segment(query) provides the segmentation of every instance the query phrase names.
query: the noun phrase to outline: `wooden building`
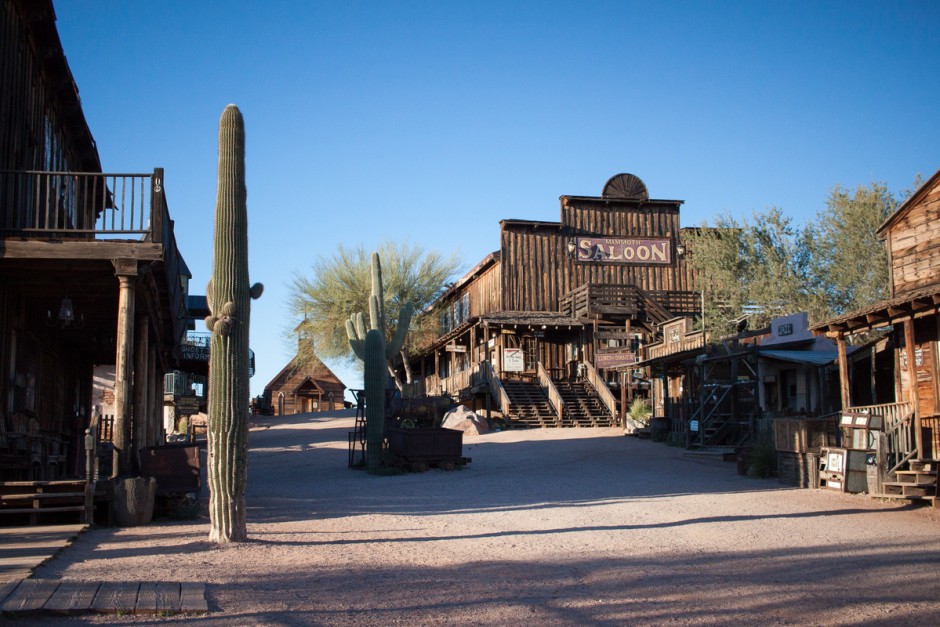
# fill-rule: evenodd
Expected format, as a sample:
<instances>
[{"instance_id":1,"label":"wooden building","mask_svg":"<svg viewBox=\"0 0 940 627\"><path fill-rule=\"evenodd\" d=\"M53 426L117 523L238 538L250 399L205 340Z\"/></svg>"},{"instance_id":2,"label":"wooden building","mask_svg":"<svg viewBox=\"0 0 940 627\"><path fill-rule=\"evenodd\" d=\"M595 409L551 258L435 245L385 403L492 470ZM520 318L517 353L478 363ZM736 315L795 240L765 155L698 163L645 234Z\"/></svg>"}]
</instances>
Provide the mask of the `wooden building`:
<instances>
[{"instance_id":1,"label":"wooden building","mask_svg":"<svg viewBox=\"0 0 940 627\"><path fill-rule=\"evenodd\" d=\"M92 418L92 373L96 365L115 366L114 430L115 464L109 473L131 473L136 449L162 441L163 376L173 365L184 327L189 276L176 245L162 169L140 174L102 173L98 149L85 120L78 93L57 34L51 0L0 0L0 323L0 443L3 478L46 479L82 472L83 433Z\"/></svg>"},{"instance_id":2,"label":"wooden building","mask_svg":"<svg viewBox=\"0 0 940 627\"><path fill-rule=\"evenodd\" d=\"M940 183L939 170L884 222L878 232L888 249L891 286L889 299L814 326L813 331L836 340L840 353L840 388L843 405L850 414L873 417L879 431L885 435L886 445L880 460L888 479L902 479L913 485L896 488L896 495L936 497L936 461L940 456L940 372L938 350L940 331ZM849 337L874 333L884 333L893 351L893 398L883 398L887 385L853 385L846 348ZM932 475L933 487L922 487L924 473ZM860 389L866 401L873 400L875 404L862 404L857 401ZM878 367L875 376L883 378L886 372ZM882 390L874 400L865 391L871 389L873 395Z\"/></svg>"},{"instance_id":3,"label":"wooden building","mask_svg":"<svg viewBox=\"0 0 940 627\"><path fill-rule=\"evenodd\" d=\"M441 333L426 352L414 358L411 369L420 379L413 392L454 395L478 409L495 405L505 417L535 425L591 424L617 422L620 414L616 368L636 361L637 347L658 337L661 323L677 317L698 315L699 296L692 291L691 278L682 255L679 215L682 201L651 199L643 182L632 174L618 174L607 181L600 196L561 196L558 222L507 219L500 222L500 248L483 260L444 294L435 308L440 317Z\"/></svg>"},{"instance_id":4,"label":"wooden building","mask_svg":"<svg viewBox=\"0 0 940 627\"><path fill-rule=\"evenodd\" d=\"M295 357L265 386L263 396L266 404L273 409L274 415L285 415L301 413L333 411L344 408L344 396L346 387L338 377L324 364L318 359L305 366L299 366Z\"/></svg>"}]
</instances>

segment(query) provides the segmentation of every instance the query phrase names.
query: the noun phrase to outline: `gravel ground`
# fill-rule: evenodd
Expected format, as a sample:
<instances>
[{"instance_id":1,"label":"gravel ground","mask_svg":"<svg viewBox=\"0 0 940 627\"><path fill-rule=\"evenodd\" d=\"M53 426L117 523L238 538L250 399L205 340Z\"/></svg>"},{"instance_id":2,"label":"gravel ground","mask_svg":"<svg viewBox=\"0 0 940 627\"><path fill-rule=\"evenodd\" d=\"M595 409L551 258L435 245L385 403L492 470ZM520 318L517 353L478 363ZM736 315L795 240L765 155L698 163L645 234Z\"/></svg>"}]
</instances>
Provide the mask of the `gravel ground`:
<instances>
[{"instance_id":1,"label":"gravel ground","mask_svg":"<svg viewBox=\"0 0 940 627\"><path fill-rule=\"evenodd\" d=\"M464 454L474 459L465 469L380 477L347 468L347 435L354 421L347 413L328 416L310 414L266 419L250 431L249 542L223 546L207 543L208 520L155 523L139 528L91 530L34 574L38 578L106 580L206 581L210 612L206 617L119 617L37 618L32 623L271 625L635 625L813 624L934 625L940 610L940 511L819 490L798 490L770 481L738 476L734 464L622 435L615 428L513 431L464 438Z\"/></svg>"}]
</instances>

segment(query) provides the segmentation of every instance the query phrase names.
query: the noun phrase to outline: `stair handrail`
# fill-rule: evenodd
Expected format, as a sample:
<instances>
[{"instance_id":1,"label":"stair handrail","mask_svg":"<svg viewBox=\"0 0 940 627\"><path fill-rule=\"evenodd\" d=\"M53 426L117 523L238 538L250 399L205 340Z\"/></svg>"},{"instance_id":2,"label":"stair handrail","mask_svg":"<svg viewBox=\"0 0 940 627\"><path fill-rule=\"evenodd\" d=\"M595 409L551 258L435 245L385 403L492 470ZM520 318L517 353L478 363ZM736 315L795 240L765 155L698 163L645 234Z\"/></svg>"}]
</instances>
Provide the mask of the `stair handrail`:
<instances>
[{"instance_id":1,"label":"stair handrail","mask_svg":"<svg viewBox=\"0 0 940 627\"><path fill-rule=\"evenodd\" d=\"M555 411L559 424L564 420L565 403L555 385L540 361L537 364L537 373L540 384L543 390L546 394Z\"/></svg>"},{"instance_id":2,"label":"stair handrail","mask_svg":"<svg viewBox=\"0 0 940 627\"><path fill-rule=\"evenodd\" d=\"M608 409L615 424L620 422L620 417L617 410L617 401L607 386L591 363L586 359L583 361L585 377L587 381L598 395L602 402Z\"/></svg>"},{"instance_id":3,"label":"stair handrail","mask_svg":"<svg viewBox=\"0 0 940 627\"><path fill-rule=\"evenodd\" d=\"M501 383L489 360L485 360L480 364L491 395L499 407L504 419L508 419L511 407L509 397Z\"/></svg>"}]
</instances>

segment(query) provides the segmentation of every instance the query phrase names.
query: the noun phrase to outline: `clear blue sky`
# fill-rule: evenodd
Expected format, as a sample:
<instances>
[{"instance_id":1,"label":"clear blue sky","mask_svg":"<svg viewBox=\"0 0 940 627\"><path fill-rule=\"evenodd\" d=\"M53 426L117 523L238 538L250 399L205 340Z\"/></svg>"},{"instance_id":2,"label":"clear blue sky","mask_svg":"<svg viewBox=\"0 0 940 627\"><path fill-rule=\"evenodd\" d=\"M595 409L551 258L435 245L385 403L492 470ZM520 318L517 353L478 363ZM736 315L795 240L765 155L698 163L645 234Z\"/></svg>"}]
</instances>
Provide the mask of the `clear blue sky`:
<instances>
[{"instance_id":1,"label":"clear blue sky","mask_svg":"<svg viewBox=\"0 0 940 627\"><path fill-rule=\"evenodd\" d=\"M265 295L253 304L251 342L258 359L251 392L257 395L294 353L284 333L296 323L287 309L293 273L306 272L317 255L332 255L339 243L370 248L384 238L409 239L443 251L459 250L466 270L498 246L499 219L558 220L560 195L598 195L609 176L628 171L644 179L653 198L684 199L682 224L695 227L724 210L743 215L775 205L801 223L811 220L835 183L850 187L881 181L897 192L940 168L940 30L940 2L649 2L456 2L393 2L246 0L55 0L59 32L106 172L145 172L165 167L167 196L179 244L194 276L190 291L201 294L209 277L216 183L218 119L226 104L237 103L245 117L251 279L265 283ZM360 387L359 374L344 365L331 364L349 387Z\"/></svg>"}]
</instances>

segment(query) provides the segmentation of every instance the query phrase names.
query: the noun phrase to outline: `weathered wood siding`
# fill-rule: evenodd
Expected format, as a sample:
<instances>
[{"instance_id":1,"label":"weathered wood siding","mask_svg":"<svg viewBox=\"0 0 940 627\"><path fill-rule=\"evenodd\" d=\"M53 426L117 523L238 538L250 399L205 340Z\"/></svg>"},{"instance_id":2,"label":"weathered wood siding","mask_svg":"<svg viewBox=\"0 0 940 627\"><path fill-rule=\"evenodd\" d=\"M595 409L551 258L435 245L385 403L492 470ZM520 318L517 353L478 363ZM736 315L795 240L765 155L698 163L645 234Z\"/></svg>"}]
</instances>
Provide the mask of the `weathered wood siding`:
<instances>
[{"instance_id":1,"label":"weathered wood siding","mask_svg":"<svg viewBox=\"0 0 940 627\"><path fill-rule=\"evenodd\" d=\"M0 169L97 171L100 166L91 136L85 123L76 89L70 72L61 55L38 53L53 48L62 48L55 29L41 29L29 25L39 23L38 16L52 13L52 4L46 0L0 0Z\"/></svg>"},{"instance_id":2,"label":"weathered wood siding","mask_svg":"<svg viewBox=\"0 0 940 627\"><path fill-rule=\"evenodd\" d=\"M470 317L476 317L499 310L500 300L500 262L497 262L488 268L479 276L474 279L460 291L460 295L466 292L470 292Z\"/></svg>"},{"instance_id":3,"label":"weathered wood siding","mask_svg":"<svg viewBox=\"0 0 940 627\"><path fill-rule=\"evenodd\" d=\"M891 258L893 293L895 297L924 288L940 285L940 180L927 191L922 199L913 206L893 224L887 236Z\"/></svg>"},{"instance_id":4,"label":"weathered wood siding","mask_svg":"<svg viewBox=\"0 0 940 627\"><path fill-rule=\"evenodd\" d=\"M501 246L502 310L557 311L559 298L573 289L587 283L615 285L635 285L645 290L692 290L684 258L676 254L676 245L680 235L678 201L619 201L612 199L575 198L562 197L561 223L506 220L501 223ZM670 238L671 264L625 264L578 262L569 256L567 248L570 239L579 235L625 238L638 237Z\"/></svg>"}]
</instances>

